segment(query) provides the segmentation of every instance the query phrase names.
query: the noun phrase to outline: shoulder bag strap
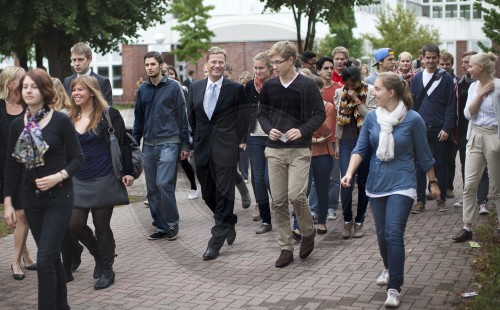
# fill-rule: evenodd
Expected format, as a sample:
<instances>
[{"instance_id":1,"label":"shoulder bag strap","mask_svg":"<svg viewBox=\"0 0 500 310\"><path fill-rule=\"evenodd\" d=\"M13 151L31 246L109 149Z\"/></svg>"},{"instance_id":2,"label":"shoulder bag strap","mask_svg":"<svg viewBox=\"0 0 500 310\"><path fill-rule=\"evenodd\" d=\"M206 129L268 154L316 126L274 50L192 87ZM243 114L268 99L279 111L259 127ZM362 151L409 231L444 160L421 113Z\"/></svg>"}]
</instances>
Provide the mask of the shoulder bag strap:
<instances>
[{"instance_id":1,"label":"shoulder bag strap","mask_svg":"<svg viewBox=\"0 0 500 310\"><path fill-rule=\"evenodd\" d=\"M421 92L419 97L419 107L422 102L427 92L435 81L441 78L445 71L446 70L441 69L437 69L439 70L436 70L430 80Z\"/></svg>"}]
</instances>

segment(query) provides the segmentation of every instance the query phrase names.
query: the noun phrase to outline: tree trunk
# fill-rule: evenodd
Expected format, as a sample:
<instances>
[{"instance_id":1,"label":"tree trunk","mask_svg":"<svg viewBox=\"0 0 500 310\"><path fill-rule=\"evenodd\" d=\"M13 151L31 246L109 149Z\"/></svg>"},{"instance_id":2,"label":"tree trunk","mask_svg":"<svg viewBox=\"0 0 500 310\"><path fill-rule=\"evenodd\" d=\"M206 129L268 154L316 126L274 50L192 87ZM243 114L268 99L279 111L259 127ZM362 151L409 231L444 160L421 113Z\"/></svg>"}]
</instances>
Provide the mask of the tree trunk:
<instances>
[{"instance_id":1,"label":"tree trunk","mask_svg":"<svg viewBox=\"0 0 500 310\"><path fill-rule=\"evenodd\" d=\"M63 79L73 74L70 62L70 56L71 58L70 50L72 46L76 41L73 42L72 38L68 37L63 31L47 28L43 36L44 40L40 40L40 47L47 58L49 63L49 72L52 77L56 77L63 81Z\"/></svg>"},{"instance_id":2,"label":"tree trunk","mask_svg":"<svg viewBox=\"0 0 500 310\"><path fill-rule=\"evenodd\" d=\"M16 51L16 55L19 61L19 66L23 68L27 71L29 69L28 66L28 58L27 49L25 48L21 49Z\"/></svg>"},{"instance_id":3,"label":"tree trunk","mask_svg":"<svg viewBox=\"0 0 500 310\"><path fill-rule=\"evenodd\" d=\"M36 67L39 68L43 68L43 54L42 49L39 43L38 43L36 44L35 45L35 53Z\"/></svg>"},{"instance_id":4,"label":"tree trunk","mask_svg":"<svg viewBox=\"0 0 500 310\"><path fill-rule=\"evenodd\" d=\"M295 6L293 5L291 6L296 26L296 31L298 54L302 54L303 50L302 46L301 31L301 17L302 11L299 9L296 10Z\"/></svg>"}]
</instances>

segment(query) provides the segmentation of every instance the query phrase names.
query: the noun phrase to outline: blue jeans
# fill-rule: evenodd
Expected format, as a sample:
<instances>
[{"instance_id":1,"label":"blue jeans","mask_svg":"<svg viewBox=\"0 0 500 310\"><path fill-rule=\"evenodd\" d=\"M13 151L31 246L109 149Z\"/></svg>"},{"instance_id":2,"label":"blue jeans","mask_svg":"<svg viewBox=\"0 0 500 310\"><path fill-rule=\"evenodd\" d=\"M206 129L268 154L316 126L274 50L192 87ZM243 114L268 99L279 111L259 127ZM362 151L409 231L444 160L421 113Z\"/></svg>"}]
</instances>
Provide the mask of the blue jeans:
<instances>
[{"instance_id":1,"label":"blue jeans","mask_svg":"<svg viewBox=\"0 0 500 310\"><path fill-rule=\"evenodd\" d=\"M249 136L247 140L247 149L251 165L251 181L255 196L256 201L259 207L259 211L262 219L262 223L271 224L271 216L269 200L269 190L270 188L269 181L267 160L264 154L264 151L266 147L267 137L261 136Z\"/></svg>"},{"instance_id":2,"label":"blue jeans","mask_svg":"<svg viewBox=\"0 0 500 310\"><path fill-rule=\"evenodd\" d=\"M177 170L177 165L180 149L179 144L169 143L160 145L152 146L145 145L143 149L145 163L144 167L147 190L147 195L151 214L159 232L166 232L170 229L178 230L179 216L176 201L175 193Z\"/></svg>"},{"instance_id":3,"label":"blue jeans","mask_svg":"<svg viewBox=\"0 0 500 310\"><path fill-rule=\"evenodd\" d=\"M41 191L37 190L33 187L25 187L23 190L23 196L22 200L27 220L38 248L37 257L38 293L38 309L69 309L67 298L66 275L61 262L60 255L60 251L65 234L66 234L74 203L74 199L72 186L67 180L62 187L58 185L47 191Z\"/></svg>"},{"instance_id":4,"label":"blue jeans","mask_svg":"<svg viewBox=\"0 0 500 310\"><path fill-rule=\"evenodd\" d=\"M357 171L358 199L357 214L356 212L355 222L360 224L364 222L366 212L368 203L368 198L366 195L365 188L369 171L370 163L369 159L363 160ZM341 139L339 143L339 156L341 176L345 176L349 163L352 151L355 147L358 139ZM353 186L347 188L341 187L341 198L344 220L345 222L349 222L353 220L352 201Z\"/></svg>"},{"instance_id":5,"label":"blue jeans","mask_svg":"<svg viewBox=\"0 0 500 310\"><path fill-rule=\"evenodd\" d=\"M376 228L377 239L381 256L383 260L384 266L389 272L389 281L387 289L396 289L400 293L404 280L404 266L405 258L404 235L406 225L414 200L408 196L398 195L391 195L383 197L370 199L371 208Z\"/></svg>"},{"instance_id":6,"label":"blue jeans","mask_svg":"<svg viewBox=\"0 0 500 310\"><path fill-rule=\"evenodd\" d=\"M435 160L435 166L437 181L441 194L440 201L446 201L446 193L448 178L448 159L451 146L450 139L443 141L439 141L438 136L439 132L435 131L427 131L427 142ZM416 164L417 192L417 201L425 204L426 200L427 179L425 171Z\"/></svg>"},{"instance_id":7,"label":"blue jeans","mask_svg":"<svg viewBox=\"0 0 500 310\"><path fill-rule=\"evenodd\" d=\"M329 193L329 202L328 209L336 211L339 203L340 183L340 171L339 160L333 157L333 166L331 170L330 178ZM308 197L310 206L312 212L318 214L318 198L316 192L316 188L314 180L309 188L310 188L310 193ZM335 143L332 143L334 150L335 148Z\"/></svg>"},{"instance_id":8,"label":"blue jeans","mask_svg":"<svg viewBox=\"0 0 500 310\"><path fill-rule=\"evenodd\" d=\"M326 221L328 209L330 181L330 172L332 169L333 161L333 157L330 155L311 156L311 164L309 172L308 186L307 195L310 196L312 187L311 184L314 180L315 185L316 183L315 189L318 199L318 224L326 224ZM299 227L296 217L294 215L294 229L298 229Z\"/></svg>"}]
</instances>

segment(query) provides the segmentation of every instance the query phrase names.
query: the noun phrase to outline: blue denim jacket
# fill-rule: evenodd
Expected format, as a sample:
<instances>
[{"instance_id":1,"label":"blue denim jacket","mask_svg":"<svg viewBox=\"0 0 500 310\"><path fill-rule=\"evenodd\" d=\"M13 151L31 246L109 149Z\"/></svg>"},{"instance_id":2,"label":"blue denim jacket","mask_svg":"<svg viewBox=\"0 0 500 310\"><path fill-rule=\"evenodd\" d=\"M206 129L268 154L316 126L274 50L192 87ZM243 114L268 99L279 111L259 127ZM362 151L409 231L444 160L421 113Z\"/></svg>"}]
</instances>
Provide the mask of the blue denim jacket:
<instances>
[{"instance_id":1,"label":"blue denim jacket","mask_svg":"<svg viewBox=\"0 0 500 310\"><path fill-rule=\"evenodd\" d=\"M370 159L370 169L366 186L367 191L374 194L385 194L400 190L416 188L416 174L415 163L424 169L424 171L429 171L434 164L434 160L426 140L426 130L424 122L418 113L410 109L401 123L393 128L394 145L395 145L393 160L385 162L379 160L376 155L376 151L378 147L379 141L380 126L377 121L376 111L370 111L365 118L356 147L351 154L359 154L365 160Z\"/></svg>"}]
</instances>

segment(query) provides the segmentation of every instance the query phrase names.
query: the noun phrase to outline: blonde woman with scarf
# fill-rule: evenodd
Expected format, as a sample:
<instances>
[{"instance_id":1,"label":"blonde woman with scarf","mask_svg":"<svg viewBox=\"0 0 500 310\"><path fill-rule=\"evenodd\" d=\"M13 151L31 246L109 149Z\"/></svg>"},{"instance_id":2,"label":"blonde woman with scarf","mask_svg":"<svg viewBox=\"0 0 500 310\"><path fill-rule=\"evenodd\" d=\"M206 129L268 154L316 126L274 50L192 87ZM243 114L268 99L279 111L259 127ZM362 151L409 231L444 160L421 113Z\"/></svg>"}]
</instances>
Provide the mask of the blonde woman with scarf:
<instances>
[{"instance_id":1,"label":"blonde woman with scarf","mask_svg":"<svg viewBox=\"0 0 500 310\"><path fill-rule=\"evenodd\" d=\"M351 61L345 61L342 73L342 79L344 83L344 87L337 90L334 99L337 110L337 119L335 151L335 155L339 160L341 176L344 176L347 170L351 153L355 146L367 112L376 108L375 98L373 96L373 85L369 85L361 79L361 73L359 68L353 65ZM344 239L352 237L359 238L363 236L363 225L368 203L368 199L365 193L365 188L369 167L369 162L365 162L359 166L357 173L358 195L358 202L356 215L353 219L352 200L353 188L341 188L341 198L344 222L342 234Z\"/></svg>"},{"instance_id":2,"label":"blonde woman with scarf","mask_svg":"<svg viewBox=\"0 0 500 310\"><path fill-rule=\"evenodd\" d=\"M351 181L355 172L362 162L370 162L370 166L368 178L366 185L366 193L369 198L376 229L378 243L384 265L384 269L376 280L377 284L381 286L387 285L387 299L384 304L388 308L395 308L399 306L401 297L400 292L403 284L405 252L404 245L404 234L406 225L416 194L416 176L414 160L427 172L430 181L432 194L437 198L440 194L433 167L434 161L427 143L425 125L419 114L410 109L412 102L408 82L400 79L399 75L391 72L379 74L374 85L374 95L378 106L376 110L367 114L356 146L352 153L348 169L345 175L341 180L341 185L346 188L351 186Z\"/></svg>"}]
</instances>

